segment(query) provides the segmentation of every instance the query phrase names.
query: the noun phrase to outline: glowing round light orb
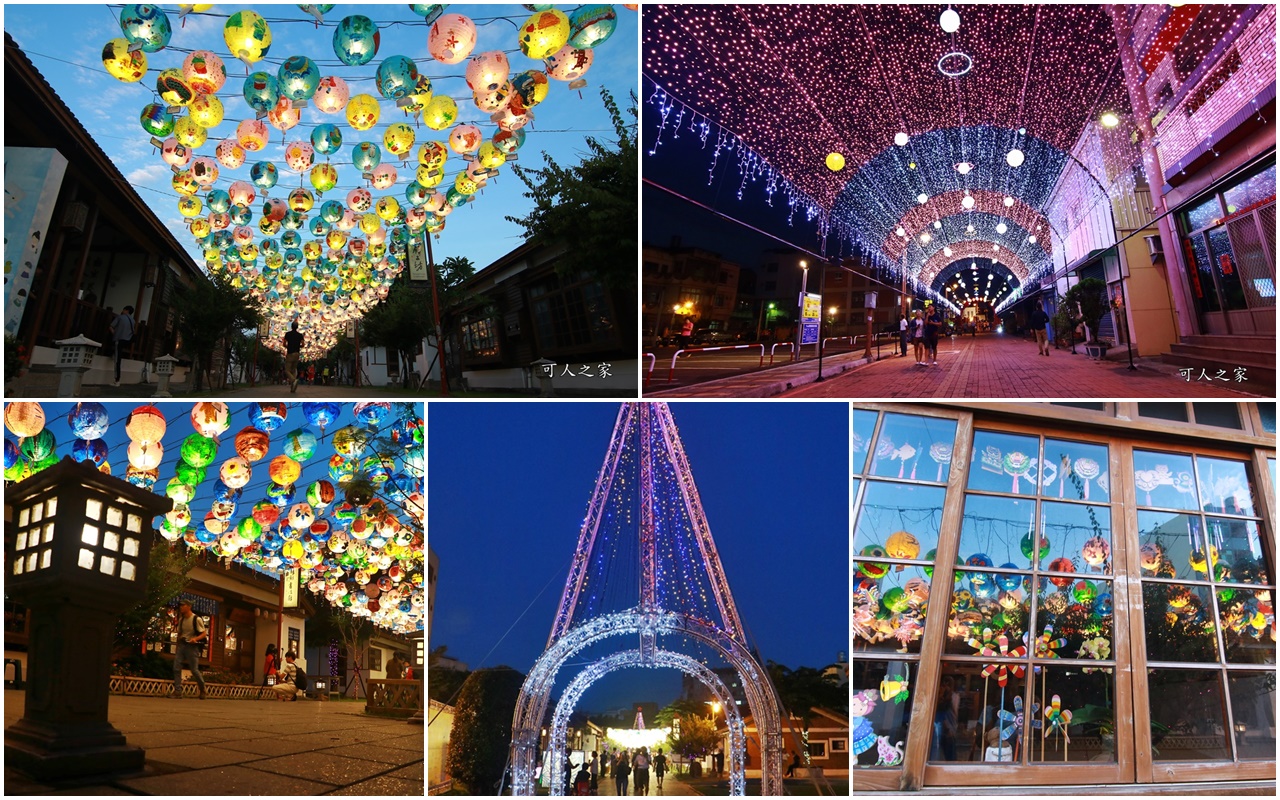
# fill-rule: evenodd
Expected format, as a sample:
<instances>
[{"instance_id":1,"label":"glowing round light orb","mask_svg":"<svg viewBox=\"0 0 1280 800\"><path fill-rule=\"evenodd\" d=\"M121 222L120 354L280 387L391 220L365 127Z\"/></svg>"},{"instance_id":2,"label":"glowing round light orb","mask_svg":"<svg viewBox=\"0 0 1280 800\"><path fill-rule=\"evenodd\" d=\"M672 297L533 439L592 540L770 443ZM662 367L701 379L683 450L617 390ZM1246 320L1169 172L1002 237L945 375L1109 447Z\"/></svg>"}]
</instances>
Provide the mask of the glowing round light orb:
<instances>
[{"instance_id":1,"label":"glowing round light orb","mask_svg":"<svg viewBox=\"0 0 1280 800\"><path fill-rule=\"evenodd\" d=\"M333 40L334 53L340 61L349 66L360 66L369 63L375 56L380 45L380 32L372 20L362 15L351 15L343 19L335 29Z\"/></svg>"},{"instance_id":2,"label":"glowing round light orb","mask_svg":"<svg viewBox=\"0 0 1280 800\"><path fill-rule=\"evenodd\" d=\"M918 203L922 205L927 203L929 199L929 195L925 193L921 193L917 195L917 199Z\"/></svg>"},{"instance_id":3,"label":"glowing round light orb","mask_svg":"<svg viewBox=\"0 0 1280 800\"><path fill-rule=\"evenodd\" d=\"M1120 123L1120 119L1118 115L1111 111L1107 111L1102 114L1099 120L1103 127L1108 128L1116 128Z\"/></svg>"},{"instance_id":4,"label":"glowing round light orb","mask_svg":"<svg viewBox=\"0 0 1280 800\"><path fill-rule=\"evenodd\" d=\"M152 103L143 108L139 118L141 126L149 135L159 138L167 137L173 131L176 120L174 116L167 111L166 106L158 103Z\"/></svg>"},{"instance_id":5,"label":"glowing round light orb","mask_svg":"<svg viewBox=\"0 0 1280 800\"><path fill-rule=\"evenodd\" d=\"M442 14L432 25L429 31L427 46L432 57L444 64L458 64L470 55L476 44L477 32L475 25L468 17L458 14Z\"/></svg>"},{"instance_id":6,"label":"glowing round light orb","mask_svg":"<svg viewBox=\"0 0 1280 800\"><path fill-rule=\"evenodd\" d=\"M160 441L140 442L136 440L130 443L127 453L129 464L138 470L156 470L163 459L164 449Z\"/></svg>"},{"instance_id":7,"label":"glowing round light orb","mask_svg":"<svg viewBox=\"0 0 1280 800\"><path fill-rule=\"evenodd\" d=\"M199 149L207 139L207 132L205 128L188 116L177 119L174 126L173 135L179 142L193 149Z\"/></svg>"},{"instance_id":8,"label":"glowing round light orb","mask_svg":"<svg viewBox=\"0 0 1280 800\"><path fill-rule=\"evenodd\" d=\"M510 82L512 91L511 106L519 113L523 113L541 103L548 95L550 86L548 77L544 72L537 70L527 70L512 77Z\"/></svg>"},{"instance_id":9,"label":"glowing round light orb","mask_svg":"<svg viewBox=\"0 0 1280 800\"><path fill-rule=\"evenodd\" d=\"M1006 196L1003 200L1003 205L1006 207L1012 207L1014 204L1014 198L1010 196Z\"/></svg>"},{"instance_id":10,"label":"glowing round light orb","mask_svg":"<svg viewBox=\"0 0 1280 800\"><path fill-rule=\"evenodd\" d=\"M402 158L411 150L416 138L415 132L412 126L402 122L390 124L384 133L384 145L391 154Z\"/></svg>"},{"instance_id":11,"label":"glowing round light orb","mask_svg":"<svg viewBox=\"0 0 1280 800\"><path fill-rule=\"evenodd\" d=\"M975 198L971 195L966 194L966 195L962 197L961 204L965 210L972 210L975 206Z\"/></svg>"},{"instance_id":12,"label":"glowing round light orb","mask_svg":"<svg viewBox=\"0 0 1280 800\"><path fill-rule=\"evenodd\" d=\"M894 143L898 146L906 146L910 139L909 135L904 132L898 132L894 138Z\"/></svg>"},{"instance_id":13,"label":"glowing round light orb","mask_svg":"<svg viewBox=\"0 0 1280 800\"><path fill-rule=\"evenodd\" d=\"M129 52L129 40L122 38L116 38L111 40L104 46L101 56L104 67L111 76L124 83L134 83L139 81L146 75L148 63L145 52L141 50Z\"/></svg>"},{"instance_id":14,"label":"glowing round light orb","mask_svg":"<svg viewBox=\"0 0 1280 800\"><path fill-rule=\"evenodd\" d=\"M418 68L413 60L403 55L395 55L387 58L379 65L376 75L376 86L381 95L389 99L398 99L406 97L415 91L419 77Z\"/></svg>"},{"instance_id":15,"label":"glowing round light orb","mask_svg":"<svg viewBox=\"0 0 1280 800\"><path fill-rule=\"evenodd\" d=\"M838 172L844 168L846 161L844 156L840 153L836 152L832 152L827 155L825 162L827 168L834 172Z\"/></svg>"},{"instance_id":16,"label":"glowing round light orb","mask_svg":"<svg viewBox=\"0 0 1280 800\"><path fill-rule=\"evenodd\" d=\"M466 80L473 92L488 91L494 91L506 83L510 74L510 67L505 54L501 51L487 51L471 57L466 69Z\"/></svg>"},{"instance_id":17,"label":"glowing round light orb","mask_svg":"<svg viewBox=\"0 0 1280 800\"><path fill-rule=\"evenodd\" d=\"M164 161L172 166L180 168L184 167L190 162L191 156L191 149L179 142L176 138L170 137L164 141L161 150L161 156Z\"/></svg>"},{"instance_id":18,"label":"glowing round light orb","mask_svg":"<svg viewBox=\"0 0 1280 800\"><path fill-rule=\"evenodd\" d=\"M310 100L317 90L322 76L318 67L309 57L298 55L294 55L287 58L280 66L277 75L277 87L280 94L297 104Z\"/></svg>"},{"instance_id":19,"label":"glowing round light orb","mask_svg":"<svg viewBox=\"0 0 1280 800\"><path fill-rule=\"evenodd\" d=\"M242 95L251 109L258 113L268 113L276 107L280 99L277 78L266 72L259 71L249 74L245 79L242 86Z\"/></svg>"},{"instance_id":20,"label":"glowing round light orb","mask_svg":"<svg viewBox=\"0 0 1280 800\"><path fill-rule=\"evenodd\" d=\"M144 444L158 442L162 439L167 427L163 413L156 407L152 405L143 405L134 409L127 418L125 426L126 433L132 441Z\"/></svg>"},{"instance_id":21,"label":"glowing round light orb","mask_svg":"<svg viewBox=\"0 0 1280 800\"><path fill-rule=\"evenodd\" d=\"M591 67L594 59L594 49L582 49L567 45L544 59L544 65L547 69L547 74L550 78L561 81L572 82L581 79Z\"/></svg>"},{"instance_id":22,"label":"glowing round light orb","mask_svg":"<svg viewBox=\"0 0 1280 800\"><path fill-rule=\"evenodd\" d=\"M166 13L160 6L145 4L126 4L121 8L119 22L122 31L126 39L131 43L141 43L143 52L155 53L167 46L172 36L172 29Z\"/></svg>"},{"instance_id":23,"label":"glowing round light orb","mask_svg":"<svg viewBox=\"0 0 1280 800\"><path fill-rule=\"evenodd\" d=\"M245 151L255 152L261 150L266 146L269 136L267 125L260 120L254 119L245 119L238 124L236 132L236 140Z\"/></svg>"},{"instance_id":24,"label":"glowing round light orb","mask_svg":"<svg viewBox=\"0 0 1280 800\"><path fill-rule=\"evenodd\" d=\"M1015 168L1020 166L1024 163L1025 155L1020 149L1014 148L1009 151L1006 155L1006 163L1011 167Z\"/></svg>"},{"instance_id":25,"label":"glowing round light orb","mask_svg":"<svg viewBox=\"0 0 1280 800\"><path fill-rule=\"evenodd\" d=\"M330 114L337 114L345 109L350 97L349 87L343 79L332 76L322 77L312 99L313 104L321 113Z\"/></svg>"},{"instance_id":26,"label":"glowing round light orb","mask_svg":"<svg viewBox=\"0 0 1280 800\"><path fill-rule=\"evenodd\" d=\"M254 11L242 10L231 14L224 26L224 39L231 54L248 64L259 61L268 54L272 40L272 36L267 22Z\"/></svg>"},{"instance_id":27,"label":"glowing round light orb","mask_svg":"<svg viewBox=\"0 0 1280 800\"><path fill-rule=\"evenodd\" d=\"M322 195L336 186L338 181L338 174L336 168L327 162L313 166L309 174L309 178L310 182L318 194Z\"/></svg>"},{"instance_id":28,"label":"glowing round light orb","mask_svg":"<svg viewBox=\"0 0 1280 800\"><path fill-rule=\"evenodd\" d=\"M219 143L215 150L215 154L219 162L225 167L229 169L235 169L240 167L244 163L246 156L245 150L234 140L229 138Z\"/></svg>"},{"instance_id":29,"label":"glowing round light orb","mask_svg":"<svg viewBox=\"0 0 1280 800\"><path fill-rule=\"evenodd\" d=\"M301 474L301 467L297 461L286 455L279 455L272 459L268 468L269 476L274 483L281 485L293 484Z\"/></svg>"},{"instance_id":30,"label":"glowing round light orb","mask_svg":"<svg viewBox=\"0 0 1280 800\"><path fill-rule=\"evenodd\" d=\"M397 170L390 164L381 164L372 171L372 178L375 188L382 189L387 189L395 185L398 178Z\"/></svg>"},{"instance_id":31,"label":"glowing round light orb","mask_svg":"<svg viewBox=\"0 0 1280 800\"><path fill-rule=\"evenodd\" d=\"M250 177L254 185L265 191L274 187L278 181L278 169L273 162L256 162L250 170Z\"/></svg>"},{"instance_id":32,"label":"glowing round light orb","mask_svg":"<svg viewBox=\"0 0 1280 800\"><path fill-rule=\"evenodd\" d=\"M346 118L353 128L360 131L369 130L377 124L380 113L380 108L377 100L370 95L361 93L350 98L346 107Z\"/></svg>"},{"instance_id":33,"label":"glowing round light orb","mask_svg":"<svg viewBox=\"0 0 1280 800\"><path fill-rule=\"evenodd\" d=\"M225 84L227 76L224 61L212 52L207 50L195 50L184 59L182 71L187 82L198 95L211 95L221 90Z\"/></svg>"},{"instance_id":34,"label":"glowing round light orb","mask_svg":"<svg viewBox=\"0 0 1280 800\"><path fill-rule=\"evenodd\" d=\"M578 49L590 49L603 43L614 33L617 23L616 13L611 5L581 6L570 15L570 36L567 43Z\"/></svg>"},{"instance_id":35,"label":"glowing round light orb","mask_svg":"<svg viewBox=\"0 0 1280 800\"><path fill-rule=\"evenodd\" d=\"M961 25L961 19L958 13L953 8L949 8L943 11L939 19L939 25L943 31L950 34L958 31Z\"/></svg>"},{"instance_id":36,"label":"glowing round light orb","mask_svg":"<svg viewBox=\"0 0 1280 800\"><path fill-rule=\"evenodd\" d=\"M423 109L422 114L423 123L432 130L443 130L451 126L457 118L458 110L456 102L449 96L442 94L438 94L433 96Z\"/></svg>"},{"instance_id":37,"label":"glowing round light orb","mask_svg":"<svg viewBox=\"0 0 1280 800\"><path fill-rule=\"evenodd\" d=\"M1002 234L1006 233L1008 229L1006 224L1003 222L1001 222L996 225L995 229L998 234Z\"/></svg>"},{"instance_id":38,"label":"glowing round light orb","mask_svg":"<svg viewBox=\"0 0 1280 800\"><path fill-rule=\"evenodd\" d=\"M222 464L219 473L220 478L225 485L233 490L243 488L250 480L252 473L250 462L238 456L230 458Z\"/></svg>"},{"instance_id":39,"label":"glowing round light orb","mask_svg":"<svg viewBox=\"0 0 1280 800\"><path fill-rule=\"evenodd\" d=\"M536 12L524 22L519 31L519 45L522 52L531 59L540 60L559 50L568 43L571 31L570 20L562 11L552 8Z\"/></svg>"}]
</instances>

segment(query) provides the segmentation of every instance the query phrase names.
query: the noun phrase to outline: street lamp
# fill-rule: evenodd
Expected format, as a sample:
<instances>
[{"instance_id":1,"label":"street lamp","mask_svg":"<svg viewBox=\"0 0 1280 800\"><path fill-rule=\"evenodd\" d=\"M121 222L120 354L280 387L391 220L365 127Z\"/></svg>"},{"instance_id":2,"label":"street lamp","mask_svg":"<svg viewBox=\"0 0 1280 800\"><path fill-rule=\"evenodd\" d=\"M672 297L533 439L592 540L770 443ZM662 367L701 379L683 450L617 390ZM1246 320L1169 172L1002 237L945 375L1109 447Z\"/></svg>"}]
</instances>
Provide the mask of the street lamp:
<instances>
[{"instance_id":1,"label":"street lamp","mask_svg":"<svg viewBox=\"0 0 1280 800\"><path fill-rule=\"evenodd\" d=\"M757 340L763 340L763 331L766 323L772 319L773 313L776 307L776 303L770 302L767 304L768 316L765 315L766 305L762 300L757 330Z\"/></svg>"},{"instance_id":2,"label":"street lamp","mask_svg":"<svg viewBox=\"0 0 1280 800\"><path fill-rule=\"evenodd\" d=\"M795 350L793 353L793 361L798 361L803 337L804 309L804 303L807 292L807 282L808 268L807 261L802 259L799 263L803 272L802 277L802 283L798 298L798 309L796 330L795 335L796 341Z\"/></svg>"}]
</instances>

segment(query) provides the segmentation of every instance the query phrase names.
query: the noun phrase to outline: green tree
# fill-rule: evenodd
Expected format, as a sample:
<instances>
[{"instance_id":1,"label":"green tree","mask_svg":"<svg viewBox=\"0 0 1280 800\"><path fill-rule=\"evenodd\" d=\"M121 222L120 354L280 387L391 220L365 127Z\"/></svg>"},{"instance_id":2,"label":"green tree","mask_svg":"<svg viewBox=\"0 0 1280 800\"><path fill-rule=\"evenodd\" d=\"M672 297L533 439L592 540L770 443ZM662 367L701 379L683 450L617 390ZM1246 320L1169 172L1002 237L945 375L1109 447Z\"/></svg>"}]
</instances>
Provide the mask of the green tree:
<instances>
[{"instance_id":1,"label":"green tree","mask_svg":"<svg viewBox=\"0 0 1280 800\"><path fill-rule=\"evenodd\" d=\"M525 227L527 240L535 238L567 248L567 252L555 264L560 275L592 274L606 285L635 289L638 165L636 135L636 99L633 94L627 113L631 121L626 121L609 91L601 89L601 96L612 122L616 139L607 143L593 137L585 139L588 151L577 166L565 168L544 152L545 166L539 169L525 169L513 163L511 168L529 190L523 194L534 202L534 208L524 217L507 219Z\"/></svg>"},{"instance_id":2,"label":"green tree","mask_svg":"<svg viewBox=\"0 0 1280 800\"><path fill-rule=\"evenodd\" d=\"M428 655L428 690L429 698L438 702L448 705L455 703L462 686L472 672L440 667L439 662L446 654L447 646L443 645L431 650Z\"/></svg>"},{"instance_id":3,"label":"green tree","mask_svg":"<svg viewBox=\"0 0 1280 800\"><path fill-rule=\"evenodd\" d=\"M221 341L237 330L256 327L260 320L259 312L238 289L232 287L222 275L214 273L205 280L198 279L190 286L180 284L175 292L173 304L177 315L177 331L181 338L181 351L192 359L195 378L193 389L198 393L203 389L204 378L211 368L212 355Z\"/></svg>"},{"instance_id":4,"label":"green tree","mask_svg":"<svg viewBox=\"0 0 1280 800\"><path fill-rule=\"evenodd\" d=\"M145 640L157 640L160 635L159 623L161 611L184 590L188 582L188 574L200 559L199 552L191 549L182 543L171 543L157 539L151 550L147 576L146 593L139 604L121 615L116 624L115 646L137 653Z\"/></svg>"},{"instance_id":5,"label":"green tree","mask_svg":"<svg viewBox=\"0 0 1280 800\"><path fill-rule=\"evenodd\" d=\"M660 710L655 716L652 724L656 727L672 727L673 720L677 718L683 719L690 716L706 714L708 706L704 703L683 699L679 699Z\"/></svg>"},{"instance_id":6,"label":"green tree","mask_svg":"<svg viewBox=\"0 0 1280 800\"><path fill-rule=\"evenodd\" d=\"M803 721L805 728L809 725L815 708L824 708L847 715L848 709L848 691L832 676L824 675L822 670L810 667L799 667L793 670L784 665L769 661L767 667L771 678L785 707L789 712Z\"/></svg>"},{"instance_id":7,"label":"green tree","mask_svg":"<svg viewBox=\"0 0 1280 800\"><path fill-rule=\"evenodd\" d=\"M454 707L454 721L446 767L449 774L466 788L468 794L493 796L502 777L510 746L513 719L524 675L507 666L475 670L463 684Z\"/></svg>"},{"instance_id":8,"label":"green tree","mask_svg":"<svg viewBox=\"0 0 1280 800\"><path fill-rule=\"evenodd\" d=\"M308 642L338 641L344 648L347 655L347 666L353 678L341 689L344 695L360 697L361 685L354 680L355 669L368 680L363 661L364 648L374 632L374 627L368 618L354 616L341 606L325 605L321 600L317 615L307 620L306 633Z\"/></svg>"},{"instance_id":9,"label":"green tree","mask_svg":"<svg viewBox=\"0 0 1280 800\"><path fill-rule=\"evenodd\" d=\"M716 730L716 725L710 718L693 714L680 717L680 736L671 740L671 750L687 760L701 758L711 753L721 742Z\"/></svg>"},{"instance_id":10,"label":"green tree","mask_svg":"<svg viewBox=\"0 0 1280 800\"><path fill-rule=\"evenodd\" d=\"M1073 311L1077 309L1085 324L1088 341L1092 343L1097 340L1099 324L1109 309L1107 294L1107 285L1103 280L1096 278L1085 278L1069 289L1063 298L1063 303Z\"/></svg>"}]
</instances>

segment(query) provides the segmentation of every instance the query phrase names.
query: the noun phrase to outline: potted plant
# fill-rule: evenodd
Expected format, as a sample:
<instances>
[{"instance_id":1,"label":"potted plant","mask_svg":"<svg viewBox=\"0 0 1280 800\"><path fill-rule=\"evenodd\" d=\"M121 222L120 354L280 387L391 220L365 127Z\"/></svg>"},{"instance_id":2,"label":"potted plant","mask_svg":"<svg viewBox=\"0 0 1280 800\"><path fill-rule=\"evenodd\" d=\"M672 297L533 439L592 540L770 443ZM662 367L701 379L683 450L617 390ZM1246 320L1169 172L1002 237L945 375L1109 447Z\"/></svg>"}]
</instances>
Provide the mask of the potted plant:
<instances>
[{"instance_id":1,"label":"potted plant","mask_svg":"<svg viewBox=\"0 0 1280 800\"><path fill-rule=\"evenodd\" d=\"M1096 278L1085 278L1069 289L1063 299L1064 305L1076 309L1085 326L1087 340L1085 344L1087 354L1092 358L1099 359L1105 356L1110 343L1098 339L1098 331L1101 320L1108 310L1109 306L1107 286L1103 280Z\"/></svg>"}]
</instances>

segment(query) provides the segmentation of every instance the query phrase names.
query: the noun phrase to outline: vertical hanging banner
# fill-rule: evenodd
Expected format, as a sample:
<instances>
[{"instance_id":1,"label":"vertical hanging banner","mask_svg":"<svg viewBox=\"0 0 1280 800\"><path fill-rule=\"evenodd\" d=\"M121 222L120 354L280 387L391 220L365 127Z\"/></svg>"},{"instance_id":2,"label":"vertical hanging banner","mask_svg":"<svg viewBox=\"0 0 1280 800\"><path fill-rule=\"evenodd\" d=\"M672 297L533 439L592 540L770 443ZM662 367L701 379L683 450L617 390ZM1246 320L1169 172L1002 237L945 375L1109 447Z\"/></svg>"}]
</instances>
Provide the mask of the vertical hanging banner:
<instances>
[{"instance_id":1,"label":"vertical hanging banner","mask_svg":"<svg viewBox=\"0 0 1280 800\"><path fill-rule=\"evenodd\" d=\"M4 173L5 195L4 213L5 255L4 278L4 332L9 335L16 335L27 303L34 275L43 247L49 236L54 208L68 162L59 152L49 148L6 147Z\"/></svg>"},{"instance_id":2,"label":"vertical hanging banner","mask_svg":"<svg viewBox=\"0 0 1280 800\"><path fill-rule=\"evenodd\" d=\"M425 245L415 237L408 245L408 257L409 277L410 281L420 281L425 282L429 281L429 276Z\"/></svg>"},{"instance_id":3,"label":"vertical hanging banner","mask_svg":"<svg viewBox=\"0 0 1280 800\"><path fill-rule=\"evenodd\" d=\"M300 577L299 570L295 568L288 571L284 574L283 593L283 600L282 604L284 608L295 608L298 606L299 594L299 581Z\"/></svg>"}]
</instances>

